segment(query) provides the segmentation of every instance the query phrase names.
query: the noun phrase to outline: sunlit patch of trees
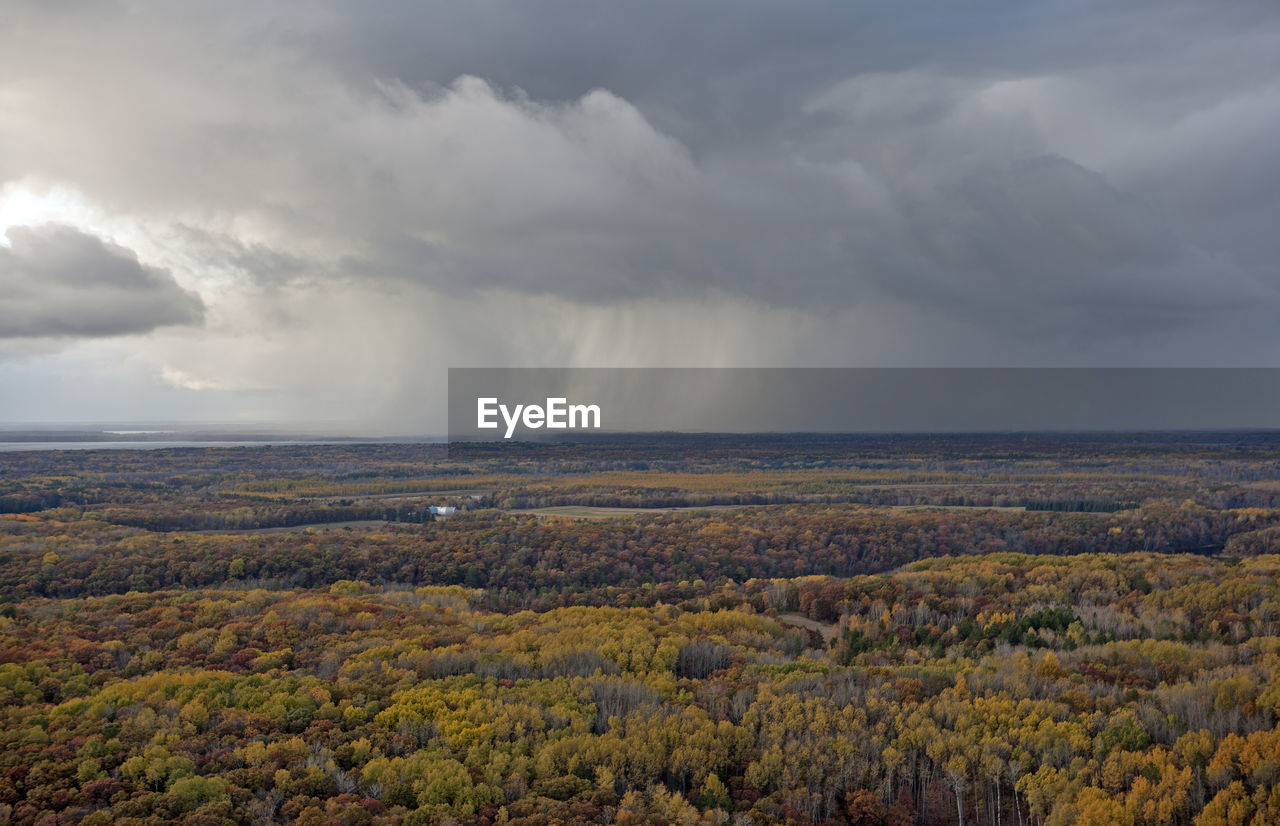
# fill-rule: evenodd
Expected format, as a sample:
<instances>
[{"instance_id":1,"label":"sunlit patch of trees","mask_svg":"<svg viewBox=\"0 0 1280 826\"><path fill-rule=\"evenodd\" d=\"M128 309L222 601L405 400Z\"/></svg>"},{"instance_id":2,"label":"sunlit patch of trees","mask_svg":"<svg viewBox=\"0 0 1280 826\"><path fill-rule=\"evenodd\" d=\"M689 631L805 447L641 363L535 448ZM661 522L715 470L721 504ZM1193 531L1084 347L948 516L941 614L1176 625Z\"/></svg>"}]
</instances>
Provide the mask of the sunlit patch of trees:
<instances>
[{"instance_id":1,"label":"sunlit patch of trees","mask_svg":"<svg viewBox=\"0 0 1280 826\"><path fill-rule=\"evenodd\" d=\"M738 585L734 607L660 604L645 608L575 607L508 613L490 611L486 592L457 586L400 587L341 580L322 590L185 590L23 601L0 614L1 806L13 823L34 822L47 811L88 823L203 818L214 821L495 822L1018 823L1271 823L1280 811L1280 558L1268 555L1238 562L1147 554L1060 559L998 554L924 561L882 576L753 580ZM829 650L783 618L788 609L833 619L839 631Z\"/></svg>"}]
</instances>

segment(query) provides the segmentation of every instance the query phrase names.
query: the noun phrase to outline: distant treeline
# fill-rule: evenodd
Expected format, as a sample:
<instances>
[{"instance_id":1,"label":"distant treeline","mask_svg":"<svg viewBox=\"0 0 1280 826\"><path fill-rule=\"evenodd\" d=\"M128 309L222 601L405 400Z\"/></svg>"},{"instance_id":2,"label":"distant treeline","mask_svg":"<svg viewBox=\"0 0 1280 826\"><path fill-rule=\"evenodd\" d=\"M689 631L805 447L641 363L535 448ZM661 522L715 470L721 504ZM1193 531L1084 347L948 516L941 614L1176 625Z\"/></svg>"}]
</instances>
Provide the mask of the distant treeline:
<instances>
[{"instance_id":1,"label":"distant treeline","mask_svg":"<svg viewBox=\"0 0 1280 826\"><path fill-rule=\"evenodd\" d=\"M676 601L729 581L814 575L848 576L885 571L921 558L1003 552L1061 555L1134 552L1199 553L1227 547L1230 552L1267 550L1274 544L1280 511L1215 511L1188 504L1157 503L1113 515L995 510L889 510L847 505L790 505L744 510L632 516L602 520L541 519L492 511L471 511L430 525L395 528L374 534L337 531L311 534L203 535L121 533L129 528L106 529L102 522L58 522L46 519L12 525L0 534L0 596L17 599L33 596L72 596L179 587L209 587L233 581L269 583L291 587L319 587L347 578L382 584L446 584L485 589L495 594L495 607L544 609L560 605ZM367 512L355 507L320 509L310 515L316 521L358 520ZM243 525L266 523L269 514L248 515ZM59 558L46 564L48 551Z\"/></svg>"},{"instance_id":2,"label":"distant treeline","mask_svg":"<svg viewBox=\"0 0 1280 826\"><path fill-rule=\"evenodd\" d=\"M409 507L398 506L293 504L288 506L240 507L216 510L150 510L144 507L128 508L111 507L84 511L80 517L154 531L248 530L353 521L384 520L388 522L420 524L434 519L427 506Z\"/></svg>"},{"instance_id":3,"label":"distant treeline","mask_svg":"<svg viewBox=\"0 0 1280 826\"><path fill-rule=\"evenodd\" d=\"M0 514L32 513L57 507L62 503L62 496L56 491L23 491L19 492L0 495Z\"/></svg>"}]
</instances>

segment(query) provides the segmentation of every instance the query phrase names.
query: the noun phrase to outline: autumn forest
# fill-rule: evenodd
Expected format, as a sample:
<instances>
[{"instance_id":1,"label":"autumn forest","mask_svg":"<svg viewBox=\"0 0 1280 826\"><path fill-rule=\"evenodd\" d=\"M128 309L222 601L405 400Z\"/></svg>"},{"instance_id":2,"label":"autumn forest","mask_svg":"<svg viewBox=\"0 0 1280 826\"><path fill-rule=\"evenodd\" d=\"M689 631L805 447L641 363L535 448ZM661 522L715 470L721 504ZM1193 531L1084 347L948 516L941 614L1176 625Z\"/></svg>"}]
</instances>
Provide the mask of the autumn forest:
<instances>
[{"instance_id":1,"label":"autumn forest","mask_svg":"<svg viewBox=\"0 0 1280 826\"><path fill-rule=\"evenodd\" d=\"M566 444L456 446L373 444L0 452L0 824L727 824L1000 826L1280 824L1280 435L1263 433L1090 435L669 437Z\"/></svg>"}]
</instances>

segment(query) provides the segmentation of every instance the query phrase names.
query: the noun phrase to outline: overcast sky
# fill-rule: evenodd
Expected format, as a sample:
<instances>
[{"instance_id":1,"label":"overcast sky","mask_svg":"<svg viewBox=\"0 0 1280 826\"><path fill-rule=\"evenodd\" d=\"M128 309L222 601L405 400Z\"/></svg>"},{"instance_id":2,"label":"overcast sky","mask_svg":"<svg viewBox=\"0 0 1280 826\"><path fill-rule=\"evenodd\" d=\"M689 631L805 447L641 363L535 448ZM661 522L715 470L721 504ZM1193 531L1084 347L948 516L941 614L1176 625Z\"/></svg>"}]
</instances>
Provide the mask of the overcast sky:
<instances>
[{"instance_id":1,"label":"overcast sky","mask_svg":"<svg viewBox=\"0 0 1280 826\"><path fill-rule=\"evenodd\" d=\"M341 422L369 433L436 433L447 366L1280 366L1280 6L1272 0L1109 2L601 2L590 0L435 2L166 2L6 0L0 30L0 421L236 420Z\"/></svg>"}]
</instances>

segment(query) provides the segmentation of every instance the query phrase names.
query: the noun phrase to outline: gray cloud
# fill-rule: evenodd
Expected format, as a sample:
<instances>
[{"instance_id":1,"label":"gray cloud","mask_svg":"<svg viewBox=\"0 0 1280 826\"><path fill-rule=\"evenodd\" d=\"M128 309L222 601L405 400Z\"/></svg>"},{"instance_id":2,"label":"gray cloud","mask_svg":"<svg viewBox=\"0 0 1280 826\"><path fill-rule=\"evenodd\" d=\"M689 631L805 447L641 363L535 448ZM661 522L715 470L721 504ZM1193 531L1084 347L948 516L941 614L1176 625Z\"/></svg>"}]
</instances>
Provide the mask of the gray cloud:
<instances>
[{"instance_id":1,"label":"gray cloud","mask_svg":"<svg viewBox=\"0 0 1280 826\"><path fill-rule=\"evenodd\" d=\"M908 10L877 3L743 0L633 5L558 0L535 7L517 0L464 4L392 0L366 9L343 2L18 3L0 33L0 183L42 194L57 185L75 191L111 231L147 264L181 273L208 306L204 328L166 332L150 356L184 387L297 387L323 395L344 349L392 365L374 346L409 351L361 396L372 398L427 357L509 363L707 361L755 363L1280 363L1274 332L1280 239L1280 10L1273 3L1158 0L1111 3L922 2Z\"/></svg>"},{"instance_id":2,"label":"gray cloud","mask_svg":"<svg viewBox=\"0 0 1280 826\"><path fill-rule=\"evenodd\" d=\"M1010 330L1029 340L1054 328L1081 336L1201 324L1214 316L1274 310L1280 301L1276 283L1266 283L1231 260L1190 243L1152 206L1114 188L1104 177L1059 156L1040 156L972 172L945 186L915 193L904 199L897 232L887 231L878 239L884 247L878 272L886 288L917 304L942 304L990 328Z\"/></svg>"},{"instance_id":3,"label":"gray cloud","mask_svg":"<svg viewBox=\"0 0 1280 826\"><path fill-rule=\"evenodd\" d=\"M47 225L31 228L14 226L6 232L9 247L0 246L0 338L104 337L147 332L166 325L199 323L205 310L199 296L181 288L167 272L143 266L129 250L65 226Z\"/></svg>"}]
</instances>

